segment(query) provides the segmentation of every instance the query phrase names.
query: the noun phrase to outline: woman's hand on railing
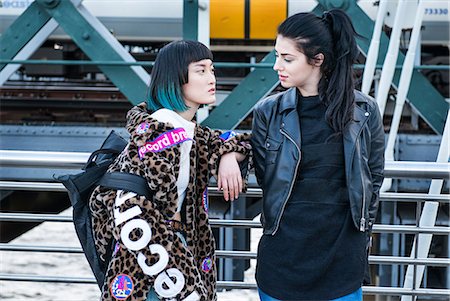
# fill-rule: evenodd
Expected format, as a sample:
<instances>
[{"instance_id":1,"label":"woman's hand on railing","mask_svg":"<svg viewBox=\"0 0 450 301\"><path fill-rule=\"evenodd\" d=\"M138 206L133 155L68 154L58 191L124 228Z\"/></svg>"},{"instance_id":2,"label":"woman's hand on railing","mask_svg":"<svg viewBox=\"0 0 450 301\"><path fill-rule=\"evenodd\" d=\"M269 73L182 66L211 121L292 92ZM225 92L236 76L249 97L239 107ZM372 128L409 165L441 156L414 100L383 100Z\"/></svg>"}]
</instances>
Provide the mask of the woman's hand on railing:
<instances>
[{"instance_id":1,"label":"woman's hand on railing","mask_svg":"<svg viewBox=\"0 0 450 301\"><path fill-rule=\"evenodd\" d=\"M218 183L218 189L223 191L223 196L226 201L230 200L232 201L238 198L239 195L242 191L243 186L243 182L240 169L239 167L237 153L232 152L227 154L222 155L219 165L218 174L217 185Z\"/></svg>"}]
</instances>

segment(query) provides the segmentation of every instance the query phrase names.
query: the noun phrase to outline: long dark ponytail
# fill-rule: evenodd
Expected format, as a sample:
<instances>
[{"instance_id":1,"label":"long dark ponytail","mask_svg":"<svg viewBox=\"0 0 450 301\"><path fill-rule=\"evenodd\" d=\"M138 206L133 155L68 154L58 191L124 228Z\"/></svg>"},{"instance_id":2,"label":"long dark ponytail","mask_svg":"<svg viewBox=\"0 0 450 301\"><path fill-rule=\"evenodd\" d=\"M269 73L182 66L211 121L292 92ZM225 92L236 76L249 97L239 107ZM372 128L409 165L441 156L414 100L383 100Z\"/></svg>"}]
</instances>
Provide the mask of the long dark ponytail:
<instances>
[{"instance_id":1,"label":"long dark ponytail","mask_svg":"<svg viewBox=\"0 0 450 301\"><path fill-rule=\"evenodd\" d=\"M308 57L309 63L313 63L317 54L322 53L324 56L324 60L321 66L322 77L319 83L318 89L320 98L327 108L326 113L326 119L335 132L342 132L348 122L352 120L355 101L354 94L353 64L357 58L359 53L355 39L358 35L355 30L350 19L344 11L338 9L334 9L323 13L323 17L319 17L311 13L298 13L286 19L278 28L278 34L284 37L289 38L295 41L298 49Z\"/></svg>"}]
</instances>

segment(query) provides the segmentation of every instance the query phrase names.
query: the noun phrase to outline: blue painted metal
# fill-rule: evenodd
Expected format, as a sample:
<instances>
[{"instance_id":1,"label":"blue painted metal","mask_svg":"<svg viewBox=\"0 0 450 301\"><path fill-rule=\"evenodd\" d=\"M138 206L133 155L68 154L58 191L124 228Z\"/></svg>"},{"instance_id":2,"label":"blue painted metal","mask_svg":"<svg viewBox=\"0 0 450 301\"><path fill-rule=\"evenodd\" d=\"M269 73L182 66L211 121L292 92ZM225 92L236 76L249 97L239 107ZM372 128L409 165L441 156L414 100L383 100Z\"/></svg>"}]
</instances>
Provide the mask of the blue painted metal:
<instances>
[{"instance_id":1,"label":"blue painted metal","mask_svg":"<svg viewBox=\"0 0 450 301\"><path fill-rule=\"evenodd\" d=\"M34 2L12 23L0 37L0 59L5 60L12 60L17 54L51 18L38 4ZM0 71L7 65L1 62L0 67Z\"/></svg>"},{"instance_id":2,"label":"blue painted metal","mask_svg":"<svg viewBox=\"0 0 450 301\"><path fill-rule=\"evenodd\" d=\"M257 101L268 95L279 83L278 77L271 67L269 68L258 68L253 71L235 87L231 94L217 107L216 107L202 124L212 128L225 129L231 129L236 128L243 119L250 113ZM260 63L269 63L273 65L275 61L275 57L274 52L270 52Z\"/></svg>"},{"instance_id":3,"label":"blue painted metal","mask_svg":"<svg viewBox=\"0 0 450 301\"><path fill-rule=\"evenodd\" d=\"M443 97L420 72L414 69L411 81L410 87L407 98L412 106L417 110L419 114L436 133L442 134L444 127L449 106ZM358 39L358 45L363 53L367 54L373 32L374 23L357 4L357 0L318 0L319 4L313 11L320 16L323 11L333 8L342 8L351 17L353 24L358 33L366 39ZM378 64L383 64L383 59L386 55L389 43L389 39L383 32L380 41L380 47L379 51ZM401 73L401 70L396 70L392 84L395 88L398 86ZM402 65L404 61L405 57L402 53L399 53L397 65Z\"/></svg>"},{"instance_id":4,"label":"blue painted metal","mask_svg":"<svg viewBox=\"0 0 450 301\"><path fill-rule=\"evenodd\" d=\"M70 1L40 0L35 1L49 15L55 19L64 30L83 51L87 55L93 60L96 60L125 61L119 54L97 30L94 26L93 27ZM133 70L131 66L107 66L103 65L99 67L102 71L134 105L145 100L146 95L147 85Z\"/></svg>"}]
</instances>

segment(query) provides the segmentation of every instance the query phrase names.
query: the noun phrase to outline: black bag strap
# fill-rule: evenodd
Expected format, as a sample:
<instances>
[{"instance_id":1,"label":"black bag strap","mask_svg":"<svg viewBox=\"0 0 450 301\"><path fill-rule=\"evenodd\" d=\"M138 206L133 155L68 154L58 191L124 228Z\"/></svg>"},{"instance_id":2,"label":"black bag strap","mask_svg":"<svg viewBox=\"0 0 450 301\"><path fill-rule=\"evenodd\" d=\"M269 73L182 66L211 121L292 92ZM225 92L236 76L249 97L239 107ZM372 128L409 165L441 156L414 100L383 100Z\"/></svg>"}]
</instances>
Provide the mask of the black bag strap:
<instances>
[{"instance_id":1,"label":"black bag strap","mask_svg":"<svg viewBox=\"0 0 450 301\"><path fill-rule=\"evenodd\" d=\"M133 174L122 172L113 172L109 173L105 173L102 178L98 181L98 185L113 189L117 189L129 191L137 193L139 195L145 196L147 199L151 199L153 194L147 182L143 177Z\"/></svg>"}]
</instances>

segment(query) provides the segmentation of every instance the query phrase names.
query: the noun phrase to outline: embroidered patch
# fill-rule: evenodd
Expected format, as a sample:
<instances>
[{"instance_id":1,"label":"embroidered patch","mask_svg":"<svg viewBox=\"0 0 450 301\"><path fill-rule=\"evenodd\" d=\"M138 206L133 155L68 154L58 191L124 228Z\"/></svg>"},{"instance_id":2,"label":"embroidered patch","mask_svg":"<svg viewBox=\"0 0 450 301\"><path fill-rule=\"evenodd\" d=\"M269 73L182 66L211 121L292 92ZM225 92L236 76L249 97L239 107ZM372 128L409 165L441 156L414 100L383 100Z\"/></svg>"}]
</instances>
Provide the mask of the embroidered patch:
<instances>
[{"instance_id":1,"label":"embroidered patch","mask_svg":"<svg viewBox=\"0 0 450 301\"><path fill-rule=\"evenodd\" d=\"M139 157L142 159L145 154L149 152L159 152L165 149L170 147L192 139L187 137L187 132L182 128L176 128L176 129L169 131L162 134L152 141L149 141L139 148Z\"/></svg>"},{"instance_id":2,"label":"embroidered patch","mask_svg":"<svg viewBox=\"0 0 450 301\"><path fill-rule=\"evenodd\" d=\"M136 127L136 130L135 130L137 134L141 134L140 135L145 133L149 128L150 124L146 122L144 122L140 124Z\"/></svg>"},{"instance_id":3,"label":"embroidered patch","mask_svg":"<svg viewBox=\"0 0 450 301\"><path fill-rule=\"evenodd\" d=\"M226 141L231 138L235 137L237 134L236 132L232 131L229 131L225 132L218 137L223 141Z\"/></svg>"},{"instance_id":4,"label":"embroidered patch","mask_svg":"<svg viewBox=\"0 0 450 301\"><path fill-rule=\"evenodd\" d=\"M208 213L209 204L208 199L208 191L206 187L203 193L202 201L205 212Z\"/></svg>"},{"instance_id":5,"label":"embroidered patch","mask_svg":"<svg viewBox=\"0 0 450 301\"><path fill-rule=\"evenodd\" d=\"M111 256L115 256L120 249L120 243L118 242L117 241L114 248L113 255Z\"/></svg>"},{"instance_id":6,"label":"embroidered patch","mask_svg":"<svg viewBox=\"0 0 450 301\"><path fill-rule=\"evenodd\" d=\"M212 268L212 264L213 264L211 259L210 257L207 257L203 260L202 265L202 270L205 272L209 272Z\"/></svg>"},{"instance_id":7,"label":"embroidered patch","mask_svg":"<svg viewBox=\"0 0 450 301\"><path fill-rule=\"evenodd\" d=\"M131 277L125 274L119 274L113 279L111 283L110 288L111 293L116 300L124 300L130 296L134 288L134 285L132 279L131 281Z\"/></svg>"}]
</instances>

